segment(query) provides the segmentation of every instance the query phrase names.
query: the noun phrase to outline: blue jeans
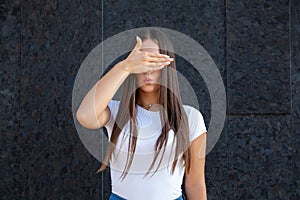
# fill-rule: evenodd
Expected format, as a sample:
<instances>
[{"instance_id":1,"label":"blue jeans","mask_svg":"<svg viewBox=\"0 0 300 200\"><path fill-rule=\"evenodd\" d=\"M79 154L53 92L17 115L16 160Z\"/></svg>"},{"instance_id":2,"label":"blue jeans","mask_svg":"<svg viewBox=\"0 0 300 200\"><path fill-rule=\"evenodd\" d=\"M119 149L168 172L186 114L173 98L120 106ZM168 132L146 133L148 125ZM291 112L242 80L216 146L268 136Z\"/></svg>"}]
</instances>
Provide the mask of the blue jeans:
<instances>
[{"instance_id":1,"label":"blue jeans","mask_svg":"<svg viewBox=\"0 0 300 200\"><path fill-rule=\"evenodd\" d=\"M119 196L113 193L110 195L110 196L109 200L126 200L126 199ZM185 200L184 195L182 195L178 198L174 200Z\"/></svg>"}]
</instances>

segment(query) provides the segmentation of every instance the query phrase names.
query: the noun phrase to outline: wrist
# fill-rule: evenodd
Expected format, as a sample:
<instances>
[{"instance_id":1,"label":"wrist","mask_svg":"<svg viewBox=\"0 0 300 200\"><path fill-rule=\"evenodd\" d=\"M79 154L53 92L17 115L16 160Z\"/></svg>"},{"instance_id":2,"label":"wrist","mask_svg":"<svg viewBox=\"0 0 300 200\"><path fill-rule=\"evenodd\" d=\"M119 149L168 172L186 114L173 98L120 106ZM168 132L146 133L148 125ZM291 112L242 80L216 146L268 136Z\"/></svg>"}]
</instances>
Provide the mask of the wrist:
<instances>
[{"instance_id":1,"label":"wrist","mask_svg":"<svg viewBox=\"0 0 300 200\"><path fill-rule=\"evenodd\" d=\"M118 63L118 65L119 69L126 74L129 74L127 75L131 74L131 70L129 66L130 66L128 62L125 60L121 61Z\"/></svg>"}]
</instances>

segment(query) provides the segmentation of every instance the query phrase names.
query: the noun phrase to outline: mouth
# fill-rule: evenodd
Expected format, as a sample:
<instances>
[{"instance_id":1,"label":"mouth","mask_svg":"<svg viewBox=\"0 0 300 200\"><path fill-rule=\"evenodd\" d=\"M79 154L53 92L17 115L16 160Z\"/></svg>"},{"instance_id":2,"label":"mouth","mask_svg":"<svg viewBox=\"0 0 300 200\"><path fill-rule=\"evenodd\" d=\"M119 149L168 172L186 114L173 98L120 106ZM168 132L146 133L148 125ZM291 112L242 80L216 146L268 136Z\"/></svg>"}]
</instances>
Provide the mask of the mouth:
<instances>
[{"instance_id":1,"label":"mouth","mask_svg":"<svg viewBox=\"0 0 300 200\"><path fill-rule=\"evenodd\" d=\"M147 84L151 84L153 82L152 79L148 78L146 78L145 80L144 78L144 83Z\"/></svg>"}]
</instances>

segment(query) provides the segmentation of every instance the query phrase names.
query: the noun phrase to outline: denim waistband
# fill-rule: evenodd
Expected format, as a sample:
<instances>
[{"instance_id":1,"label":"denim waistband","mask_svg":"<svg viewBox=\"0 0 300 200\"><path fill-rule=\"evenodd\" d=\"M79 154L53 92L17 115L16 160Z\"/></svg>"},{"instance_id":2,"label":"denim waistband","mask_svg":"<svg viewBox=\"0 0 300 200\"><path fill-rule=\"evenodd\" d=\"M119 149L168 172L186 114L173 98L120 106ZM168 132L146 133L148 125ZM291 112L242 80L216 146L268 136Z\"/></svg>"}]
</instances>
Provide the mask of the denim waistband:
<instances>
[{"instance_id":1,"label":"denim waistband","mask_svg":"<svg viewBox=\"0 0 300 200\"><path fill-rule=\"evenodd\" d=\"M111 193L109 200L126 200L126 199L119 196L113 193Z\"/></svg>"},{"instance_id":2,"label":"denim waistband","mask_svg":"<svg viewBox=\"0 0 300 200\"><path fill-rule=\"evenodd\" d=\"M109 200L126 200L126 199L119 196L117 194L111 193ZM178 198L174 200L185 200L185 199L183 195L182 195Z\"/></svg>"}]
</instances>

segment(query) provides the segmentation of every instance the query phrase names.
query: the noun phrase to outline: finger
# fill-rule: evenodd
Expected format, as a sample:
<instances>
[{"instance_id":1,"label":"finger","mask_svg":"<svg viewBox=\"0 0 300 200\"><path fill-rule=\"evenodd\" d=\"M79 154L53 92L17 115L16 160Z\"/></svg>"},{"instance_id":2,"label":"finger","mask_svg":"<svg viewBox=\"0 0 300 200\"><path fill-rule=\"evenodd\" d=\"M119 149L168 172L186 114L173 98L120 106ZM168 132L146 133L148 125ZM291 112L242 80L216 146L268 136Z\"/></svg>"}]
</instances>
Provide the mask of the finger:
<instances>
[{"instance_id":1,"label":"finger","mask_svg":"<svg viewBox=\"0 0 300 200\"><path fill-rule=\"evenodd\" d=\"M171 62L175 59L171 58L165 58L155 57L151 57L147 56L145 60L149 62Z\"/></svg>"},{"instance_id":2,"label":"finger","mask_svg":"<svg viewBox=\"0 0 300 200\"><path fill-rule=\"evenodd\" d=\"M142 45L142 42L141 37L140 39L137 35L136 38L137 42L134 48L134 50L140 50Z\"/></svg>"},{"instance_id":3,"label":"finger","mask_svg":"<svg viewBox=\"0 0 300 200\"><path fill-rule=\"evenodd\" d=\"M163 69L163 68L167 66L160 65L162 66L157 66L157 65L153 67L151 67L151 71L155 71Z\"/></svg>"},{"instance_id":4,"label":"finger","mask_svg":"<svg viewBox=\"0 0 300 200\"><path fill-rule=\"evenodd\" d=\"M163 68L163 67L168 65L171 63L169 62L160 62L158 63L151 63L146 66L150 69L148 70L150 70L154 68L157 70Z\"/></svg>"},{"instance_id":5,"label":"finger","mask_svg":"<svg viewBox=\"0 0 300 200\"><path fill-rule=\"evenodd\" d=\"M169 55L157 53L147 52L146 55L150 57L154 57L165 58L170 58L170 56Z\"/></svg>"}]
</instances>

